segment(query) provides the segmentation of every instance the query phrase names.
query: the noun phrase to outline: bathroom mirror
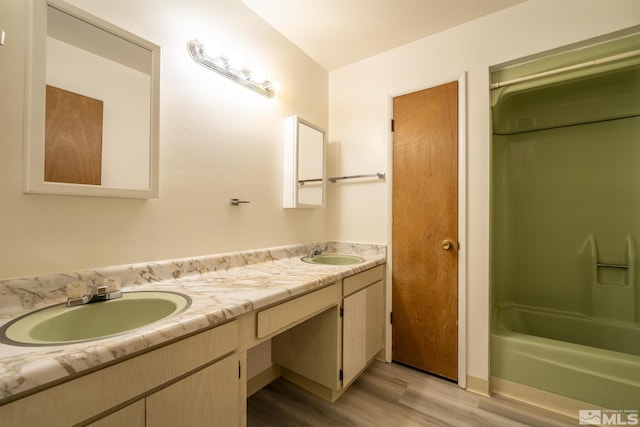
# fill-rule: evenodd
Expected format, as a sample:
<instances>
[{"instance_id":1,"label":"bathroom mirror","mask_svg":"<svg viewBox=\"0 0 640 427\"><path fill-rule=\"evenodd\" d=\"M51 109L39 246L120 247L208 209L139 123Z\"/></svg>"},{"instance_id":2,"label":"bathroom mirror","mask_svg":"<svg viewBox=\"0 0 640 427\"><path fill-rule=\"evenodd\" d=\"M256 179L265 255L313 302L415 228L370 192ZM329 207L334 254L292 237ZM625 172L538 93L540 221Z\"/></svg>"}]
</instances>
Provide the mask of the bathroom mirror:
<instances>
[{"instance_id":1,"label":"bathroom mirror","mask_svg":"<svg viewBox=\"0 0 640 427\"><path fill-rule=\"evenodd\" d=\"M25 110L24 173L24 193L141 198L158 198L158 148L160 47L61 0L31 0L28 25Z\"/></svg>"},{"instance_id":2,"label":"bathroom mirror","mask_svg":"<svg viewBox=\"0 0 640 427\"><path fill-rule=\"evenodd\" d=\"M293 116L285 119L284 170L284 208L321 208L325 206L326 181L326 138L324 130L297 116Z\"/></svg>"}]
</instances>

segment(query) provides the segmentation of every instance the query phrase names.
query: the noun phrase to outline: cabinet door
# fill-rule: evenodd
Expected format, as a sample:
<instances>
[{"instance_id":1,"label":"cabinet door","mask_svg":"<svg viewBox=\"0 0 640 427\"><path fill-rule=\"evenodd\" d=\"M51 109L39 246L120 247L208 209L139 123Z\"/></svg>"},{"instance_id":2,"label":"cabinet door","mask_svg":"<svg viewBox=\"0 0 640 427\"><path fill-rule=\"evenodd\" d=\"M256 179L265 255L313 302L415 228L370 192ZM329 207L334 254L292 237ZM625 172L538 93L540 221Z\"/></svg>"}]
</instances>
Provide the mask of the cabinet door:
<instances>
[{"instance_id":1,"label":"cabinet door","mask_svg":"<svg viewBox=\"0 0 640 427\"><path fill-rule=\"evenodd\" d=\"M105 417L104 417L93 423L89 424L90 427L145 427L145 402L143 398L141 400L129 405L122 409Z\"/></svg>"},{"instance_id":2,"label":"cabinet door","mask_svg":"<svg viewBox=\"0 0 640 427\"><path fill-rule=\"evenodd\" d=\"M241 413L240 402L241 385L239 375L239 354L233 354L222 360L187 377L147 397L146 402L146 425L150 427L165 426L169 427L182 426L240 426Z\"/></svg>"},{"instance_id":3,"label":"cabinet door","mask_svg":"<svg viewBox=\"0 0 640 427\"><path fill-rule=\"evenodd\" d=\"M368 364L383 346L383 282L381 281L343 299L343 385L347 386Z\"/></svg>"}]
</instances>

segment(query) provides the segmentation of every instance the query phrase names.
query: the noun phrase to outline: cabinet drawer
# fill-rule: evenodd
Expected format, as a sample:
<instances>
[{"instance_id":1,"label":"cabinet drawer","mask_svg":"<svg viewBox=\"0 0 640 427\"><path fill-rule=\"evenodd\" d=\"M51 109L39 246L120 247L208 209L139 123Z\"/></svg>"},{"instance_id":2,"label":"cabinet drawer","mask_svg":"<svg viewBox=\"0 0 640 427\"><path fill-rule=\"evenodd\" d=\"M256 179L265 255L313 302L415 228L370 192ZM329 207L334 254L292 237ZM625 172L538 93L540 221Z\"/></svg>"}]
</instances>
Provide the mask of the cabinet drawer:
<instances>
[{"instance_id":1,"label":"cabinet drawer","mask_svg":"<svg viewBox=\"0 0 640 427\"><path fill-rule=\"evenodd\" d=\"M378 281L384 280L384 266L381 265L343 279L343 295L346 296L356 292Z\"/></svg>"},{"instance_id":2,"label":"cabinet drawer","mask_svg":"<svg viewBox=\"0 0 640 427\"><path fill-rule=\"evenodd\" d=\"M257 338L263 338L279 331L283 330L312 316L338 303L337 299L338 295L337 285L334 284L321 289L285 302L264 310L257 313Z\"/></svg>"}]
</instances>

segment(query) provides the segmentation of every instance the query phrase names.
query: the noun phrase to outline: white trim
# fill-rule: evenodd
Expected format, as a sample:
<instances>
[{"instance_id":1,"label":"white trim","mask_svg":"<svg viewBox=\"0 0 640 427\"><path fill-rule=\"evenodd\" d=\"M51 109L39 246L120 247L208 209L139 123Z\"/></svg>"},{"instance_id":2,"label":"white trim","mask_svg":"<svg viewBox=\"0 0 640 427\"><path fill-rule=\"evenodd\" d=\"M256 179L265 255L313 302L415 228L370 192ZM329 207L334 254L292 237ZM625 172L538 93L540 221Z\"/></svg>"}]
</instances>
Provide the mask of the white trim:
<instances>
[{"instance_id":1,"label":"white trim","mask_svg":"<svg viewBox=\"0 0 640 427\"><path fill-rule=\"evenodd\" d=\"M580 401L532 387L491 376L489 381L491 393L511 400L520 402L560 414L578 420L579 410L592 410L597 409L601 410L605 408L589 403Z\"/></svg>"},{"instance_id":2,"label":"white trim","mask_svg":"<svg viewBox=\"0 0 640 427\"><path fill-rule=\"evenodd\" d=\"M387 163L386 168L387 172L386 176L387 184L386 189L387 205L386 220L387 218L386 230L387 252L387 261L385 285L385 337L384 348L385 352L384 357L386 362L392 363L392 326L390 320L392 309L392 265L393 247L392 243L393 203L393 134L391 126L391 121L393 118L393 95L388 95L387 104Z\"/></svg>"},{"instance_id":3,"label":"white trim","mask_svg":"<svg viewBox=\"0 0 640 427\"><path fill-rule=\"evenodd\" d=\"M467 384L467 246L467 219L468 215L467 202L467 75L466 71L454 78L454 79L401 93L388 95L388 121L389 125L387 151L387 222L387 251L388 264L386 282L386 308L385 361L392 362L392 327L388 321L392 307L392 262L393 248L392 241L393 199L393 135L390 124L393 117L393 98L409 93L436 86L454 81L458 81L458 240L460 244L458 255L458 385L462 388L466 388Z\"/></svg>"},{"instance_id":4,"label":"white trim","mask_svg":"<svg viewBox=\"0 0 640 427\"><path fill-rule=\"evenodd\" d=\"M488 380L481 379L467 374L466 379L466 385L465 389L470 392L484 396L491 397L490 392L490 385Z\"/></svg>"},{"instance_id":5,"label":"white trim","mask_svg":"<svg viewBox=\"0 0 640 427\"><path fill-rule=\"evenodd\" d=\"M466 85L468 73L464 72L458 78L458 202L458 240L460 244L458 252L458 385L465 389L467 385L467 263L467 253L466 249L468 245L467 232L467 118L467 90Z\"/></svg>"}]
</instances>

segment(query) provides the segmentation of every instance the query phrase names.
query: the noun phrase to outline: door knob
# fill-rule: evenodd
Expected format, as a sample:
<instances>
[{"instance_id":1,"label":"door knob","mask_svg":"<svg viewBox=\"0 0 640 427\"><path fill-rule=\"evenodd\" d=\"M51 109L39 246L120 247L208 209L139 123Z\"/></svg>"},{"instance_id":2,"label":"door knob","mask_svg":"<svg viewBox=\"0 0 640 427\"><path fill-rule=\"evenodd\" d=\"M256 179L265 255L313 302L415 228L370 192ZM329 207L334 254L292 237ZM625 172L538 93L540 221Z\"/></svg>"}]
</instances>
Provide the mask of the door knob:
<instances>
[{"instance_id":1,"label":"door knob","mask_svg":"<svg viewBox=\"0 0 640 427\"><path fill-rule=\"evenodd\" d=\"M453 241L449 240L444 240L442 243L442 248L445 250L449 250L455 247L455 243Z\"/></svg>"}]
</instances>

